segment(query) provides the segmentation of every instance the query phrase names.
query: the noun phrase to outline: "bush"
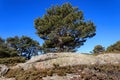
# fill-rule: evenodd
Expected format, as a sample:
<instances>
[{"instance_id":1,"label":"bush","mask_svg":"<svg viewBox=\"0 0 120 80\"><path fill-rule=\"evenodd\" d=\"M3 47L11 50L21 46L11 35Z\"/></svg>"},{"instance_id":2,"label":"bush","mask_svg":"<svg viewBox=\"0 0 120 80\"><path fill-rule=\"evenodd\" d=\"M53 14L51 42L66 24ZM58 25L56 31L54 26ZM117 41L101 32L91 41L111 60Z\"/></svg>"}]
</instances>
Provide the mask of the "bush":
<instances>
[{"instance_id":1,"label":"bush","mask_svg":"<svg viewBox=\"0 0 120 80\"><path fill-rule=\"evenodd\" d=\"M116 43L108 47L106 51L107 52L120 53L120 41L117 41Z\"/></svg>"},{"instance_id":2,"label":"bush","mask_svg":"<svg viewBox=\"0 0 120 80\"><path fill-rule=\"evenodd\" d=\"M11 77L15 77L16 79L17 80L42 80L42 77L51 76L54 74L56 74L60 76L66 76L66 74L77 74L82 76L80 77L75 77L70 80L119 80L120 78L120 73L119 69L120 71L120 66L119 64L117 65L105 64L107 65L82 65L68 66L60 67L56 69L53 68L47 69L36 70L36 69L25 70L25 71L22 69L21 68L15 69L14 70L10 69L6 75L4 76L9 78Z\"/></svg>"},{"instance_id":3,"label":"bush","mask_svg":"<svg viewBox=\"0 0 120 80\"><path fill-rule=\"evenodd\" d=\"M14 57L18 56L17 53L17 51L4 48L0 48L0 58L1 58Z\"/></svg>"},{"instance_id":4,"label":"bush","mask_svg":"<svg viewBox=\"0 0 120 80\"><path fill-rule=\"evenodd\" d=\"M93 53L98 54L105 52L105 51L104 47L100 45L96 45L93 50Z\"/></svg>"},{"instance_id":5,"label":"bush","mask_svg":"<svg viewBox=\"0 0 120 80\"><path fill-rule=\"evenodd\" d=\"M25 58L21 57L12 57L8 58L0 58L0 64L6 64L6 65L10 64L21 63L25 62Z\"/></svg>"},{"instance_id":6,"label":"bush","mask_svg":"<svg viewBox=\"0 0 120 80\"><path fill-rule=\"evenodd\" d=\"M10 53L10 57L17 57L18 56L17 51L13 51Z\"/></svg>"},{"instance_id":7,"label":"bush","mask_svg":"<svg viewBox=\"0 0 120 80\"><path fill-rule=\"evenodd\" d=\"M10 57L10 54L7 52L3 50L0 50L0 58L3 58Z\"/></svg>"}]
</instances>

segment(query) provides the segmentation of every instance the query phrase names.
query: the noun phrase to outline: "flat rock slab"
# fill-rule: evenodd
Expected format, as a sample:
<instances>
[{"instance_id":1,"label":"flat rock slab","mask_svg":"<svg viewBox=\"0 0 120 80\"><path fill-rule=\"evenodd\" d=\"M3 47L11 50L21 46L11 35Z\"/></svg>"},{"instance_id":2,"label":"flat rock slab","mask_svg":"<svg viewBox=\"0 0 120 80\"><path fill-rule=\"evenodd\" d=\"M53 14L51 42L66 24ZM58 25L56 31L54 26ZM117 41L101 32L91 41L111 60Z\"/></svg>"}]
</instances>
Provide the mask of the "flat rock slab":
<instances>
[{"instance_id":1,"label":"flat rock slab","mask_svg":"<svg viewBox=\"0 0 120 80\"><path fill-rule=\"evenodd\" d=\"M41 56L36 56L32 58L28 61L25 63L18 64L17 66L12 67L12 69L17 68L23 68L25 70L32 69L30 68L35 68L39 70L42 69L50 68L54 67L53 64L58 64L60 66L67 66L71 65L69 66L80 65L91 65L98 64L96 65L101 64L120 64L120 54L111 53L101 54L97 56L89 55L85 54L73 53L47 53L49 54L39 55Z\"/></svg>"}]
</instances>

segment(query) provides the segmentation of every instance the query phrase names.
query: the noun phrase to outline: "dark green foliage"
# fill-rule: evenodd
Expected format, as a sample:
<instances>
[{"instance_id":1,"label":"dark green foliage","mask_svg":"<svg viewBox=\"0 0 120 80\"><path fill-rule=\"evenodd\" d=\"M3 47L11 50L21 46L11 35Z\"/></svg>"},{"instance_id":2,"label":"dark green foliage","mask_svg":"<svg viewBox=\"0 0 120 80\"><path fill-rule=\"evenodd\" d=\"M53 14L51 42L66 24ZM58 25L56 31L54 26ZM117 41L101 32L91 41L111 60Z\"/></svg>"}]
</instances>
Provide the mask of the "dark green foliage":
<instances>
[{"instance_id":1,"label":"dark green foliage","mask_svg":"<svg viewBox=\"0 0 120 80\"><path fill-rule=\"evenodd\" d=\"M17 50L18 55L23 56L25 56L27 59L30 59L31 56L36 55L37 55L38 51L39 49L40 51L40 47L38 42L34 40L29 37L25 36L20 37L20 38L16 36L14 37L7 38L7 40L6 40L9 47L15 51L11 54L14 55L14 52L15 54ZM24 52L24 55L23 54Z\"/></svg>"},{"instance_id":2,"label":"dark green foliage","mask_svg":"<svg viewBox=\"0 0 120 80\"><path fill-rule=\"evenodd\" d=\"M10 49L7 47L5 48L0 48L0 58L13 57L18 56L17 53L17 51L15 50Z\"/></svg>"},{"instance_id":3,"label":"dark green foliage","mask_svg":"<svg viewBox=\"0 0 120 80\"><path fill-rule=\"evenodd\" d=\"M40 50L40 46L38 42L30 38L31 37L22 36L20 39L20 43L21 43L23 44L19 46L19 50L22 51L21 54L23 52L27 54L28 55L26 55L29 60L30 58L30 57L34 55L38 55L38 50Z\"/></svg>"},{"instance_id":4,"label":"dark green foliage","mask_svg":"<svg viewBox=\"0 0 120 80\"><path fill-rule=\"evenodd\" d=\"M0 58L10 57L11 56L10 51L11 51L7 46L7 44L6 44L4 39L0 38Z\"/></svg>"},{"instance_id":5,"label":"dark green foliage","mask_svg":"<svg viewBox=\"0 0 120 80\"><path fill-rule=\"evenodd\" d=\"M19 42L20 44L19 37L17 36L13 37L10 37L6 39L6 41L8 45L11 49L13 49L17 50L19 45L18 46Z\"/></svg>"},{"instance_id":6,"label":"dark green foliage","mask_svg":"<svg viewBox=\"0 0 120 80\"><path fill-rule=\"evenodd\" d=\"M10 37L5 40L1 38L0 39L0 58L10 57L23 56L27 58L28 59L32 58L31 57L31 56L38 55L38 51L42 50L41 49L41 48L38 42L29 37L25 36L20 37L16 36L14 37Z\"/></svg>"},{"instance_id":7,"label":"dark green foliage","mask_svg":"<svg viewBox=\"0 0 120 80\"><path fill-rule=\"evenodd\" d=\"M18 54L17 50L10 50L9 55L10 53L10 57L17 57L18 55Z\"/></svg>"},{"instance_id":8,"label":"dark green foliage","mask_svg":"<svg viewBox=\"0 0 120 80\"><path fill-rule=\"evenodd\" d=\"M3 43L6 41L0 37L0 46L4 44Z\"/></svg>"},{"instance_id":9,"label":"dark green foliage","mask_svg":"<svg viewBox=\"0 0 120 80\"><path fill-rule=\"evenodd\" d=\"M96 45L93 50L93 53L97 53L97 54L105 52L105 48L104 47L100 45Z\"/></svg>"},{"instance_id":10,"label":"dark green foliage","mask_svg":"<svg viewBox=\"0 0 120 80\"><path fill-rule=\"evenodd\" d=\"M116 43L110 46L106 49L106 52L111 52L116 53L120 53L120 41L117 41Z\"/></svg>"},{"instance_id":11,"label":"dark green foliage","mask_svg":"<svg viewBox=\"0 0 120 80\"><path fill-rule=\"evenodd\" d=\"M96 29L96 28L93 22L84 20L83 13L82 11L79 11L77 7L72 7L72 5L68 3L66 3L61 6L57 5L58 6L52 6L51 8L47 9L47 13L41 18L39 18L35 19L34 24L35 24L35 28L37 31L37 33L41 39L42 38L45 41L43 45L44 51L47 52L72 52L76 51L76 49L83 45L85 41L89 38L93 37L95 35Z\"/></svg>"},{"instance_id":12,"label":"dark green foliage","mask_svg":"<svg viewBox=\"0 0 120 80\"><path fill-rule=\"evenodd\" d=\"M10 54L9 53L5 51L0 49L0 58L10 57Z\"/></svg>"}]
</instances>

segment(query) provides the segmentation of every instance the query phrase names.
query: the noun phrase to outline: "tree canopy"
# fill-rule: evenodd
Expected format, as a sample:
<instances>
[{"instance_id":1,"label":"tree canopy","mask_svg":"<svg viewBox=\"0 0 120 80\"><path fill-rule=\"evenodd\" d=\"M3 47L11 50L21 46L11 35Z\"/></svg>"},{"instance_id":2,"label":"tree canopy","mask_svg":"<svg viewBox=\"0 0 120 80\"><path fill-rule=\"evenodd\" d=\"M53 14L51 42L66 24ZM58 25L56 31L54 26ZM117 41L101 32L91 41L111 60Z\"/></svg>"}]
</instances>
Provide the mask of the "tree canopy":
<instances>
[{"instance_id":1,"label":"tree canopy","mask_svg":"<svg viewBox=\"0 0 120 80\"><path fill-rule=\"evenodd\" d=\"M14 55L10 54L12 51L13 50L10 50L7 46L7 44L6 44L4 39L0 37L0 58L3 58L12 56Z\"/></svg>"},{"instance_id":2,"label":"tree canopy","mask_svg":"<svg viewBox=\"0 0 120 80\"><path fill-rule=\"evenodd\" d=\"M84 44L88 38L92 38L96 33L96 27L92 21L88 21L84 19L83 12L81 11L76 7L72 7L72 5L68 3L66 3L60 6L58 4L57 6L53 6L47 10L46 14L41 18L40 17L34 20L36 21L34 21L36 32L40 38L42 38L44 41L43 47L45 51L50 52L74 52L78 48Z\"/></svg>"},{"instance_id":3,"label":"tree canopy","mask_svg":"<svg viewBox=\"0 0 120 80\"><path fill-rule=\"evenodd\" d=\"M40 50L40 46L38 42L29 37L25 36L20 37L20 38L17 36L13 37L6 38L8 39L6 40L8 45L11 49L13 49L17 51L18 55L23 56L24 56L29 59L30 59L31 56L36 55L38 54L38 50Z\"/></svg>"},{"instance_id":4,"label":"tree canopy","mask_svg":"<svg viewBox=\"0 0 120 80\"><path fill-rule=\"evenodd\" d=\"M119 53L120 51L120 40L118 41L112 45L109 46L106 50L106 52L110 52Z\"/></svg>"},{"instance_id":5,"label":"tree canopy","mask_svg":"<svg viewBox=\"0 0 120 80\"><path fill-rule=\"evenodd\" d=\"M8 38L4 40L4 39L0 37L0 58L9 57L19 56L23 56L27 58L28 59L30 59L32 55L33 56L38 55L38 52L41 51L41 48L38 42L37 41L32 39L32 38L25 36L20 37L16 36L14 37L8 37Z\"/></svg>"},{"instance_id":6,"label":"tree canopy","mask_svg":"<svg viewBox=\"0 0 120 80\"><path fill-rule=\"evenodd\" d=\"M105 52L105 48L101 45L96 45L93 50L93 53L97 53L97 54Z\"/></svg>"}]
</instances>

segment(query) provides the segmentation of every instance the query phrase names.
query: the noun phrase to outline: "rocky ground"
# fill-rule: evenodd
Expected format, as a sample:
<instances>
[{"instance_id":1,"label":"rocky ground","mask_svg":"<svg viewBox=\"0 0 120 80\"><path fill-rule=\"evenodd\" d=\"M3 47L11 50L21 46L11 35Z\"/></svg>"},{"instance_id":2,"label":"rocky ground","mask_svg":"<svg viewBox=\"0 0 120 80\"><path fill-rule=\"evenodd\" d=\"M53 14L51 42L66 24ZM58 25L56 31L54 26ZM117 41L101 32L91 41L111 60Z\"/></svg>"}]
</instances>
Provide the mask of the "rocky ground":
<instances>
[{"instance_id":1,"label":"rocky ground","mask_svg":"<svg viewBox=\"0 0 120 80\"><path fill-rule=\"evenodd\" d=\"M79 80L83 79L84 80L88 80L86 79L88 78L92 80L100 80L98 79L105 80L110 80L106 77L110 76L114 76L110 79L113 80L120 80L120 54L111 53L107 54L101 54L96 56L92 55L81 54L75 53L47 53L49 54L39 55L41 56L36 56L32 58L28 61L26 63L22 63L18 64L15 66L9 67L9 68L5 66L6 65L1 65L0 68L0 76L1 76L0 80L23 80L22 78L20 79L11 78L6 78L6 79L3 77L2 76L8 71L7 75L5 76L10 77L12 77L8 75L8 74L13 72L15 72L10 70L20 69L23 70L18 72L18 74L20 74L19 72L21 72L27 74L27 73L30 74L26 76L28 76L28 79L23 79L26 80ZM31 74L32 73L37 75L39 76L37 77L42 76L37 74L38 73L44 73L45 75L42 74L43 76L39 78L29 79L29 77ZM30 71L28 70L33 69L35 70ZM106 66L104 67L103 65L107 65L107 68ZM113 71L109 69L113 69L115 71ZM115 66L111 67L112 65L116 65ZM80 65L85 65L87 66L82 66ZM63 75L64 73L65 71L65 75ZM44 72L39 72L42 71ZM12 76L14 76L13 74ZM85 77L87 76L87 78ZM9 69L9 72L8 70Z\"/></svg>"}]
</instances>

